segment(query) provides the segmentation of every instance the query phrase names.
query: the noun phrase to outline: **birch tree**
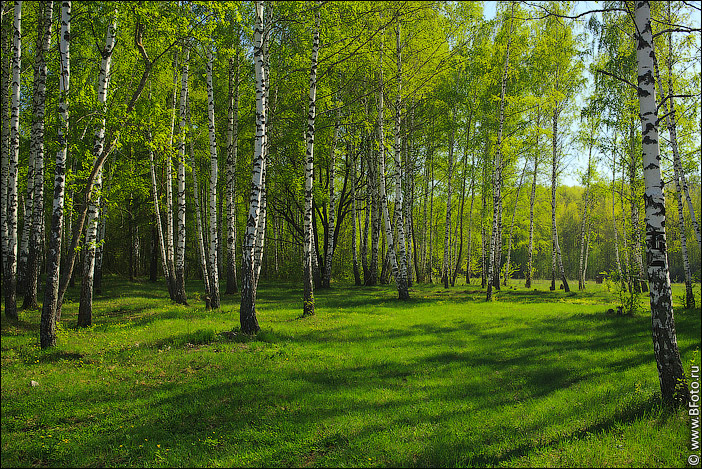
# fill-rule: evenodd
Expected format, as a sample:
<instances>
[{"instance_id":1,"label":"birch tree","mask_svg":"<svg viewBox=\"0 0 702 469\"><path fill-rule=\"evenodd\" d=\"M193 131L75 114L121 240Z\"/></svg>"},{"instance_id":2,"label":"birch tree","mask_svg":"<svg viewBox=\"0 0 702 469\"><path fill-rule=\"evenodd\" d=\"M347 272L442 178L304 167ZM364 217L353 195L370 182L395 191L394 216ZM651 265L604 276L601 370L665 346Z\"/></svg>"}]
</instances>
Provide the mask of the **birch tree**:
<instances>
[{"instance_id":1,"label":"birch tree","mask_svg":"<svg viewBox=\"0 0 702 469\"><path fill-rule=\"evenodd\" d=\"M96 177L94 197L90 202L85 238L85 250L82 282L78 318L78 327L89 327L92 323L92 306L95 257L99 216L100 192L102 185L102 169ZM93 157L98 158L104 148L107 105L107 99L113 51L116 44L117 23L116 12L114 10L112 19L107 28L105 46L101 51L102 60L98 80L98 104L101 117L98 128L95 133L94 138Z\"/></svg>"},{"instance_id":2,"label":"birch tree","mask_svg":"<svg viewBox=\"0 0 702 469\"><path fill-rule=\"evenodd\" d=\"M68 130L69 104L67 100L70 88L70 37L71 15L71 1L64 0L61 5L61 25L59 45L60 61L59 90L59 115L58 138L59 148L56 155L53 202L49 247L47 254L47 279L40 323L40 343L42 349L55 346L59 285L59 272L61 257L61 236L63 224L63 219L65 188L65 172L68 142Z\"/></svg>"},{"instance_id":3,"label":"birch tree","mask_svg":"<svg viewBox=\"0 0 702 469\"><path fill-rule=\"evenodd\" d=\"M240 321L241 331L248 334L253 334L260 330L255 311L256 290L254 284L254 247L257 228L260 222L261 198L261 193L263 189L263 174L265 163L263 148L266 129L266 111L265 94L267 83L263 72L264 4L261 0L256 0L255 5L254 53L256 88L256 133L254 143L254 152L252 168L252 179L247 226L244 239L242 258L242 280L240 314Z\"/></svg>"},{"instance_id":4,"label":"birch tree","mask_svg":"<svg viewBox=\"0 0 702 469\"><path fill-rule=\"evenodd\" d=\"M189 65L188 66L190 50L187 44L185 47L182 74L180 100L179 110L180 114L180 130L181 134L180 141L179 158L177 168L177 226L176 237L177 241L175 253L175 288L174 293L176 303L188 305L185 289L185 278L184 269L186 238L186 184L185 165L186 143L186 126Z\"/></svg>"},{"instance_id":5,"label":"birch tree","mask_svg":"<svg viewBox=\"0 0 702 469\"><path fill-rule=\"evenodd\" d=\"M7 200L6 204L7 210L6 220L7 228L7 246L4 258L5 266L4 277L5 315L11 319L18 319L16 300L18 237L18 186L19 131L20 97L21 51L21 39L22 1L16 1L14 7L14 16L12 32L13 41L12 54L12 66L10 131L7 184Z\"/></svg>"},{"instance_id":6,"label":"birch tree","mask_svg":"<svg viewBox=\"0 0 702 469\"><path fill-rule=\"evenodd\" d=\"M319 32L320 18L319 3L315 9L315 25L313 33L313 38L310 73L307 121L304 186L305 199L304 206L303 277L304 286L303 309L303 317L315 314L312 256L316 255L313 249L313 226L312 222L313 212L314 149L316 107L317 75L317 66L319 47Z\"/></svg>"},{"instance_id":7,"label":"birch tree","mask_svg":"<svg viewBox=\"0 0 702 469\"><path fill-rule=\"evenodd\" d=\"M240 34L237 29L235 56L229 60L229 99L228 122L227 163L227 264L226 293L231 294L238 292L237 280L236 259L237 224L236 211L236 171L238 151L238 124L239 102L239 79L240 61L239 57L240 41Z\"/></svg>"},{"instance_id":8,"label":"birch tree","mask_svg":"<svg viewBox=\"0 0 702 469\"><path fill-rule=\"evenodd\" d=\"M46 60L46 55L50 46L53 17L53 1L48 1L43 4L43 12L37 26L38 35L34 74L34 88L32 106L32 138L30 146L30 157L33 161L33 206L32 221L24 220L30 227L30 235L28 251L26 274L26 285L23 309L38 309L37 291L43 241L44 209L44 141L47 67Z\"/></svg>"},{"instance_id":9,"label":"birch tree","mask_svg":"<svg viewBox=\"0 0 702 469\"><path fill-rule=\"evenodd\" d=\"M214 94L212 79L213 56L212 51L208 48L207 59L207 71L208 120L210 151L210 176L209 199L209 264L210 286L210 300L212 309L218 309L220 306L220 301L217 247L218 241L217 216L217 194L218 164L217 147L215 127Z\"/></svg>"},{"instance_id":10,"label":"birch tree","mask_svg":"<svg viewBox=\"0 0 702 469\"><path fill-rule=\"evenodd\" d=\"M668 266L665 220L665 208L664 185L661 177L658 120L653 63L653 41L651 27L650 6L648 1L636 1L634 14L637 67L637 79L640 115L642 131L642 145L645 191L647 269L651 310L653 342L663 402L674 405L685 405L689 397L689 392L677 344L672 301L672 294Z\"/></svg>"}]
</instances>

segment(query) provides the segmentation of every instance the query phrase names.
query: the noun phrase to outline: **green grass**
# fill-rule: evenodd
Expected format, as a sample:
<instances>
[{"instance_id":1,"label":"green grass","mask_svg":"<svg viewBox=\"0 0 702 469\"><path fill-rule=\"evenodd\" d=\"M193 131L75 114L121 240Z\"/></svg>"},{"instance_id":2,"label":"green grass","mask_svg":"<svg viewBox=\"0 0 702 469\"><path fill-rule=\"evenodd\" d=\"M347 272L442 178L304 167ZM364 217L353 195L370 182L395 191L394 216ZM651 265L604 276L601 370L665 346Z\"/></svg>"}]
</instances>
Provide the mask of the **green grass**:
<instances>
[{"instance_id":1,"label":"green grass","mask_svg":"<svg viewBox=\"0 0 702 469\"><path fill-rule=\"evenodd\" d=\"M462 285L446 291L439 285L414 285L410 302L398 303L393 285L366 288L343 285L315 292L317 315L301 319L302 289L298 284L261 283L257 304L262 331L254 338L228 333L238 326L238 295L224 297L221 311L206 311L194 295L201 283L189 282L190 308L170 303L163 283L132 283L108 277L104 294L96 298L93 328L76 329L77 302L66 303L56 349L41 351L38 345L39 311L23 312L17 324L2 317L2 466L155 466L160 467L227 466L404 466L576 466L685 467L689 453L690 423L685 411L672 412L661 407L648 315L625 317L604 314L616 304L603 285L589 284L586 292L549 292L547 282L538 282L531 290L503 288L489 304L478 287ZM681 310L682 286L673 286L678 343L687 373L692 364L700 365L700 309ZM68 300L76 299L77 289L69 290Z\"/></svg>"}]
</instances>

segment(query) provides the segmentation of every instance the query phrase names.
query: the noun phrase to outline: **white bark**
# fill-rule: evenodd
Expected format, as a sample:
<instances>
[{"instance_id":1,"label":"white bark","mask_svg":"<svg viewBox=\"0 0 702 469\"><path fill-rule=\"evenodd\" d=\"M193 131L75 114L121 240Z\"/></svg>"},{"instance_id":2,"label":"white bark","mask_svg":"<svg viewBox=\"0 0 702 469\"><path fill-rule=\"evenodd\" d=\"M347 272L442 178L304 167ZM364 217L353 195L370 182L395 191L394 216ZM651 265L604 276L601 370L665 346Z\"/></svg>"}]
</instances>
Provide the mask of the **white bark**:
<instances>
[{"instance_id":1,"label":"white bark","mask_svg":"<svg viewBox=\"0 0 702 469\"><path fill-rule=\"evenodd\" d=\"M9 97L8 86L4 85L10 81L10 66L11 48L8 34L2 31L0 48L2 53L0 71L2 86L0 86L0 108L2 112L0 120L0 156L0 258L0 269L5 276L6 266L8 241L7 218L7 194L8 174L10 139ZM13 2L7 2L3 1L0 10L2 17L2 26L4 30L6 20L13 6Z\"/></svg>"},{"instance_id":2,"label":"white bark","mask_svg":"<svg viewBox=\"0 0 702 469\"><path fill-rule=\"evenodd\" d=\"M668 267L665 222L665 208L664 185L661 176L657 106L653 70L653 42L651 29L650 8L648 1L636 1L635 6L635 17L638 73L637 77L639 104L642 132L643 163L645 184L646 238L649 286L654 348L663 400L669 404L686 405L689 395L677 343L672 303L672 294Z\"/></svg>"},{"instance_id":3,"label":"white bark","mask_svg":"<svg viewBox=\"0 0 702 469\"><path fill-rule=\"evenodd\" d=\"M332 269L332 262L334 251L334 234L336 226L336 194L334 185L336 157L336 149L339 137L340 121L340 103L337 102L337 109L335 126L329 162L328 175L329 180L328 185L329 194L328 217L328 222L326 256L324 267L325 270L322 281L322 286L329 289Z\"/></svg>"},{"instance_id":4,"label":"white bark","mask_svg":"<svg viewBox=\"0 0 702 469\"><path fill-rule=\"evenodd\" d=\"M209 243L209 266L211 302L211 307L215 309L220 307L219 279L218 264L218 244L217 199L218 162L215 126L214 99L214 93L212 79L213 53L208 49L207 76L208 110L209 128L210 158L210 176L209 199L209 232L210 236Z\"/></svg>"},{"instance_id":5,"label":"white bark","mask_svg":"<svg viewBox=\"0 0 702 469\"><path fill-rule=\"evenodd\" d=\"M85 252L78 320L79 327L86 327L92 325L92 305L96 242L98 227L100 199L100 192L102 185L102 169L97 174L93 191L93 197L90 201L85 238ZM102 56L101 66L98 78L98 104L101 116L100 124L94 136L93 156L97 159L102 152L104 147L107 104L107 94L109 85L112 55L116 42L117 22L115 10L113 19L107 28L105 46L101 52Z\"/></svg>"},{"instance_id":6,"label":"white bark","mask_svg":"<svg viewBox=\"0 0 702 469\"><path fill-rule=\"evenodd\" d=\"M47 254L47 280L40 324L40 342L42 348L55 346L59 285L59 272L61 253L61 235L62 231L65 188L65 171L67 152L67 142L69 110L68 98L70 87L70 39L71 1L63 1L61 8L61 26L59 48L61 68L59 78L59 115L58 138L59 147L56 156L52 217L49 247Z\"/></svg>"},{"instance_id":7,"label":"white bark","mask_svg":"<svg viewBox=\"0 0 702 469\"><path fill-rule=\"evenodd\" d=\"M234 58L230 59L229 66L229 92L227 164L227 274L226 293L232 294L238 291L237 280L236 257L237 224L236 209L236 173L238 146L238 120L239 86L239 41L237 37L236 53ZM234 60L236 64L236 70L234 73Z\"/></svg>"},{"instance_id":8,"label":"white bark","mask_svg":"<svg viewBox=\"0 0 702 469\"><path fill-rule=\"evenodd\" d=\"M313 275L313 259L315 255L313 247L313 191L314 169L314 150L317 84L316 80L319 43L319 24L320 20L319 5L316 4L315 27L313 34L313 39L310 74L306 140L305 167L305 193L303 223L304 234L303 247L303 317L315 314Z\"/></svg>"},{"instance_id":9,"label":"white bark","mask_svg":"<svg viewBox=\"0 0 702 469\"><path fill-rule=\"evenodd\" d=\"M254 143L254 154L252 168L252 181L247 226L244 238L242 254L242 280L240 312L240 323L242 332L249 334L258 332L260 328L257 321L255 307L256 291L254 287L254 247L256 233L260 217L261 193L263 189L263 172L265 163L263 149L266 127L265 89L267 85L263 71L263 36L264 32L263 21L264 7L263 2L256 0L255 5L254 53L256 85L256 131Z\"/></svg>"},{"instance_id":10,"label":"white bark","mask_svg":"<svg viewBox=\"0 0 702 469\"><path fill-rule=\"evenodd\" d=\"M180 130L181 136L179 154L179 159L177 167L177 214L176 227L177 241L175 253L175 302L183 304L187 304L187 299L185 289L184 267L186 238L186 181L185 166L186 144L186 128L188 89L189 61L189 49L186 45L182 73L181 89L179 110L180 116Z\"/></svg>"},{"instance_id":11,"label":"white bark","mask_svg":"<svg viewBox=\"0 0 702 469\"><path fill-rule=\"evenodd\" d=\"M12 63L10 134L9 146L7 188L7 200L6 204L7 210L7 248L5 254L4 290L5 302L5 313L8 318L18 319L16 300L16 284L18 244L18 192L17 188L18 180L19 135L20 89L21 55L21 35L22 1L16 1L14 7Z\"/></svg>"},{"instance_id":12,"label":"white bark","mask_svg":"<svg viewBox=\"0 0 702 469\"><path fill-rule=\"evenodd\" d=\"M402 184L401 140L400 136L401 132L402 88L402 48L400 38L400 24L398 23L396 29L397 67L397 94L395 106L394 147L395 191L395 216L398 220L396 225L398 240L398 264L399 274L402 283L400 289L408 289L408 278L409 264L407 254L407 244L405 238L405 225L403 209L405 205ZM400 290L400 298L404 300L405 293ZM407 292L406 297L410 298Z\"/></svg>"},{"instance_id":13,"label":"white bark","mask_svg":"<svg viewBox=\"0 0 702 469\"><path fill-rule=\"evenodd\" d=\"M47 65L45 58L50 46L53 12L53 1L46 1L44 5L44 11L38 26L39 39L35 61L34 82L32 136L30 152L33 156L34 163L33 202L33 218L31 222L29 248L27 263L26 288L23 309L38 309L37 296L37 288L40 265L40 257L43 245L44 205L44 139Z\"/></svg>"}]
</instances>

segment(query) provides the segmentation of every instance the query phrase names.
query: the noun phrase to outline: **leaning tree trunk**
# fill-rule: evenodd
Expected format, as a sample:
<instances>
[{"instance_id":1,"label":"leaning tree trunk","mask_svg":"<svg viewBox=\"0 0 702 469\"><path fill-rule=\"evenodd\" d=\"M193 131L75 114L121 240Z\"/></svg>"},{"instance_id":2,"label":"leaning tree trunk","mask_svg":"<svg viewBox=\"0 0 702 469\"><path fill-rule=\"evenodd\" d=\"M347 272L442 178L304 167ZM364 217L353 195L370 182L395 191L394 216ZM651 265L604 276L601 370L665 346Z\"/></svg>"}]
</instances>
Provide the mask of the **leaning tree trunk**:
<instances>
[{"instance_id":1,"label":"leaning tree trunk","mask_svg":"<svg viewBox=\"0 0 702 469\"><path fill-rule=\"evenodd\" d=\"M499 125L496 145L492 184L493 186L493 219L487 280L487 290L486 301L492 300L493 276L498 278L497 286L499 287L499 250L501 234L501 224L502 202L501 198L502 172L502 135L504 122L505 97L507 76L509 71L509 60L514 18L514 5L512 2L512 7L510 27L504 68L501 83L501 89L499 109Z\"/></svg>"},{"instance_id":2,"label":"leaning tree trunk","mask_svg":"<svg viewBox=\"0 0 702 469\"><path fill-rule=\"evenodd\" d=\"M256 232L260 222L261 198L263 187L263 172L265 164L263 148L266 131L266 119L265 90L267 85L263 71L263 19L264 7L263 2L256 0L255 5L254 54L256 86L256 131L254 143L254 155L252 165L252 182L248 217L242 252L242 281L240 311L240 321L241 331L248 334L257 333L260 329L257 319L255 307L256 293L254 282L254 253Z\"/></svg>"},{"instance_id":3,"label":"leaning tree trunk","mask_svg":"<svg viewBox=\"0 0 702 469\"><path fill-rule=\"evenodd\" d=\"M161 256L162 266L169 293L171 300L174 300L173 291L171 287L173 282L171 281L172 273L169 269L169 264L164 239L164 235L162 226L156 177L154 159L154 154L152 146L149 147L150 171L151 175L152 191L153 197L156 228ZM150 127L147 136L148 140L152 142L151 130Z\"/></svg>"},{"instance_id":4,"label":"leaning tree trunk","mask_svg":"<svg viewBox=\"0 0 702 469\"><path fill-rule=\"evenodd\" d=\"M468 237L466 269L466 285L470 285L471 275L472 251L472 234L473 214L475 195L475 153L473 153L471 157L471 182L470 187L471 199L468 217Z\"/></svg>"},{"instance_id":5,"label":"leaning tree trunk","mask_svg":"<svg viewBox=\"0 0 702 469\"><path fill-rule=\"evenodd\" d=\"M180 125L181 137L177 170L177 220L175 260L175 282L174 295L176 303L188 305L185 287L185 275L184 271L186 236L186 172L185 168L186 140L186 113L188 94L189 54L190 50L186 47L182 73L181 91L179 113L180 111Z\"/></svg>"},{"instance_id":6,"label":"leaning tree trunk","mask_svg":"<svg viewBox=\"0 0 702 469\"><path fill-rule=\"evenodd\" d=\"M70 39L71 1L63 1L61 8L61 29L59 47L61 68L59 78L59 115L58 138L59 148L56 155L53 204L49 246L47 253L47 279L40 323L40 343L42 349L56 345L56 328L59 287L59 270L61 258L61 236L63 225L64 197L65 193L65 173L66 167L69 108L67 100L70 87Z\"/></svg>"},{"instance_id":7,"label":"leaning tree trunk","mask_svg":"<svg viewBox=\"0 0 702 469\"><path fill-rule=\"evenodd\" d=\"M44 11L38 24L38 40L34 74L34 90L32 112L32 143L29 152L33 154L34 168L33 197L33 218L31 222L30 235L26 273L26 287L23 308L28 309L38 309L37 292L43 243L44 207L44 143L47 66L45 58L50 46L53 11L53 1L46 1L44 5Z\"/></svg>"},{"instance_id":8,"label":"leaning tree trunk","mask_svg":"<svg viewBox=\"0 0 702 469\"><path fill-rule=\"evenodd\" d=\"M20 97L21 51L21 35L22 1L16 1L14 9L12 63L10 135L9 147L7 187L7 213L6 217L7 231L7 247L4 259L5 265L3 288L5 299L5 315L11 319L18 319L16 296L18 240L18 187L19 131Z\"/></svg>"},{"instance_id":9,"label":"leaning tree trunk","mask_svg":"<svg viewBox=\"0 0 702 469\"><path fill-rule=\"evenodd\" d=\"M102 169L97 176L94 188L94 195L90 202L85 239L85 248L83 273L78 318L78 327L89 327L92 323L92 305L95 258L99 215L100 193L102 185ZM102 118L94 137L93 155L97 159L104 149L107 103L106 105L112 59L112 55L116 42L117 22L115 10L115 15L107 29L105 47L101 52L102 60L98 80L98 103Z\"/></svg>"},{"instance_id":10,"label":"leaning tree trunk","mask_svg":"<svg viewBox=\"0 0 702 469\"><path fill-rule=\"evenodd\" d=\"M214 108L214 93L212 79L212 71L213 55L211 50L208 50L207 75L208 113L210 153L210 176L209 199L209 259L210 291L210 304L213 309L218 309L220 304L218 261L218 234L217 211L217 195L218 163Z\"/></svg>"},{"instance_id":11,"label":"leaning tree trunk","mask_svg":"<svg viewBox=\"0 0 702 469\"><path fill-rule=\"evenodd\" d=\"M239 36L237 30L237 41L235 57L229 60L229 102L228 125L227 180L227 263L226 294L232 294L238 292L236 264L237 221L236 212L236 173L238 144L239 73L240 66L239 55ZM234 72L234 60L237 64Z\"/></svg>"},{"instance_id":12,"label":"leaning tree trunk","mask_svg":"<svg viewBox=\"0 0 702 469\"><path fill-rule=\"evenodd\" d=\"M661 175L657 107L653 73L653 42L651 29L650 8L648 1L636 1L635 6L635 13L638 73L637 77L642 136L643 160L645 187L646 235L648 274L652 323L652 336L663 401L673 405L686 405L690 396L677 344L672 301L672 294L668 266L665 221L665 205L664 186Z\"/></svg>"}]
</instances>

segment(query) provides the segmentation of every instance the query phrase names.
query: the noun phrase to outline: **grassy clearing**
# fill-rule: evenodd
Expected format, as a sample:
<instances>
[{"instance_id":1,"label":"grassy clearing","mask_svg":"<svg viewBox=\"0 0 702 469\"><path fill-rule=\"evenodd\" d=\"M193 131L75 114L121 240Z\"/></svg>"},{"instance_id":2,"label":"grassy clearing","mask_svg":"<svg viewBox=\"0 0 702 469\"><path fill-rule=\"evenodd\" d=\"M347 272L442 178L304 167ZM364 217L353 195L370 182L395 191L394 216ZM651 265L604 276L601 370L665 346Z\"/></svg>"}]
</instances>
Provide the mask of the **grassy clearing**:
<instances>
[{"instance_id":1,"label":"grassy clearing","mask_svg":"<svg viewBox=\"0 0 702 469\"><path fill-rule=\"evenodd\" d=\"M366 288L335 285L332 290L316 292L317 315L301 320L302 285L261 284L258 297L259 321L263 329L254 339L229 332L238 325L238 296L224 297L222 311L207 311L194 299L190 308L169 303L164 284L132 283L108 277L104 294L95 300L95 326L87 330L76 329L77 303L65 304L58 348L42 352L38 345L39 312L23 312L19 324L2 318L2 466L256 466L511 466L582 466L685 467L689 451L690 427L686 412L671 413L658 407L659 388L650 335L649 316L622 317L604 314L616 304L603 285L589 284L587 292L550 292L545 281L529 291L519 287L498 292L496 301L487 304L479 287L461 285L446 291L438 285L414 285L410 302L398 303L393 286ZM682 286L674 285L678 342L686 369L700 364L700 310L680 310ZM193 281L187 291L196 292L201 286Z\"/></svg>"}]
</instances>

